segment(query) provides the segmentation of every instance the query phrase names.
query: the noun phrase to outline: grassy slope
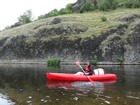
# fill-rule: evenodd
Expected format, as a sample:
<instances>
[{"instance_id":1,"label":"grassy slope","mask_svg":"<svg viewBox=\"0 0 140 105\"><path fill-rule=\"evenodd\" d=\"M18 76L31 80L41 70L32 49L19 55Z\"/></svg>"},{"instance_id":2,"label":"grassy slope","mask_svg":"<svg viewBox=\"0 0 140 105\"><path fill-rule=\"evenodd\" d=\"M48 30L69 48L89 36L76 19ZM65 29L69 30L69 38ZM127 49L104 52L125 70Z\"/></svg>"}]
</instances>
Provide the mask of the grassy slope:
<instances>
[{"instance_id":1,"label":"grassy slope","mask_svg":"<svg viewBox=\"0 0 140 105\"><path fill-rule=\"evenodd\" d=\"M140 13L140 9L116 9L118 10L107 12L99 12L99 11L87 13L79 14L70 14L68 15L56 16L62 19L62 22L58 24L52 25L50 24L51 22L55 17L44 19L37 21L24 25L20 26L16 28L11 29L0 32L0 40L1 38L10 37L15 37L21 35L31 36L31 37L35 35L38 31L40 29L47 28L45 29L56 28L62 26L69 26L84 27L88 28L87 32L80 34L80 37L84 38L89 37L93 37L99 35L100 35L100 33L104 32L109 29L117 26L123 22L118 21L120 20L119 19L131 14L138 14ZM102 16L104 16L108 19L107 20L106 22L102 22L101 19ZM68 38L71 39L78 35L72 35ZM32 37L29 41L33 41ZM53 37L55 36L50 36ZM47 38L50 39L52 38Z\"/></svg>"}]
</instances>

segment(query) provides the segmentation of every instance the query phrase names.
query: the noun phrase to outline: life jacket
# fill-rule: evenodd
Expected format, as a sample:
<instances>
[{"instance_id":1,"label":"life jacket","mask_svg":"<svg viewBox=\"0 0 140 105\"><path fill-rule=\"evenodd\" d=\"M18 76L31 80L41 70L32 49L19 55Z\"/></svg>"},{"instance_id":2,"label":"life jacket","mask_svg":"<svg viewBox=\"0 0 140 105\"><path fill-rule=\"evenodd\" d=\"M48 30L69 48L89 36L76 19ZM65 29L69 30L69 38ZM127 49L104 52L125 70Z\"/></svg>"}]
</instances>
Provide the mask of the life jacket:
<instances>
[{"instance_id":1,"label":"life jacket","mask_svg":"<svg viewBox=\"0 0 140 105\"><path fill-rule=\"evenodd\" d=\"M94 69L93 65L86 65L85 70L87 73L90 72L89 68L87 67L92 66L92 71Z\"/></svg>"},{"instance_id":2,"label":"life jacket","mask_svg":"<svg viewBox=\"0 0 140 105\"><path fill-rule=\"evenodd\" d=\"M88 65L86 65L85 70L86 74L87 73L90 71L88 67L90 66Z\"/></svg>"}]
</instances>

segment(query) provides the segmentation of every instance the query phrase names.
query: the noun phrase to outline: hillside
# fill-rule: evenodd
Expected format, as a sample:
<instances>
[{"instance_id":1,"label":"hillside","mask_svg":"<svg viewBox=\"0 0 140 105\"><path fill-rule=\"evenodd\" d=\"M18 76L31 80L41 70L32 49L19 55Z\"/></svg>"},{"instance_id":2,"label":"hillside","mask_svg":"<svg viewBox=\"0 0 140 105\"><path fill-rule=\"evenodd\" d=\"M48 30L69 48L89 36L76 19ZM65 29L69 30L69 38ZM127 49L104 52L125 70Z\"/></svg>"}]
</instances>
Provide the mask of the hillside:
<instances>
[{"instance_id":1,"label":"hillside","mask_svg":"<svg viewBox=\"0 0 140 105\"><path fill-rule=\"evenodd\" d=\"M99 11L80 14L75 13L75 14L64 15L40 20L24 25L11 29L0 32L0 59L14 60L15 59L21 60L24 59L46 59L51 57L55 57L60 58L64 60L74 60L72 61L78 60L93 59L94 56L97 56L98 61L116 62L123 58L126 63L140 63L140 54L139 56L140 48L140 9L116 9L118 10L107 12L99 12ZM104 21L100 18L105 18L108 20Z\"/></svg>"}]
</instances>

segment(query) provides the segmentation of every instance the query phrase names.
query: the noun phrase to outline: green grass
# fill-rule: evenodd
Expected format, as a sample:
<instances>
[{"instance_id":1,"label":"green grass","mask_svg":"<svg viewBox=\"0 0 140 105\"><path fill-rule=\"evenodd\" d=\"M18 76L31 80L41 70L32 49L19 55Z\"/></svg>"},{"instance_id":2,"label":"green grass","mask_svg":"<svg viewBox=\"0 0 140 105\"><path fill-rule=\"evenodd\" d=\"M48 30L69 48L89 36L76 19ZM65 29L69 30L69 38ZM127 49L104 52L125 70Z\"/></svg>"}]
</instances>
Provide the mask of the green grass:
<instances>
[{"instance_id":1,"label":"green grass","mask_svg":"<svg viewBox=\"0 0 140 105\"><path fill-rule=\"evenodd\" d=\"M54 18L57 18L55 17L53 17L36 21L33 22L28 24L24 25L11 29L10 29L3 31L0 32L0 39L7 37L14 37L22 35L33 37L39 30L44 28L46 29L62 27L69 26L74 27L78 27L82 29L85 28L87 29L87 31L83 33L78 34L80 35L75 34L69 35L67 39L70 40L74 40L78 37L76 36L83 38L83 39L89 37L94 38L94 37L99 35L107 30L111 29L112 28L116 27L121 24L123 24L123 23L119 21L119 19L131 14L140 14L140 9L118 9L116 10L107 12L103 12L99 11L83 13L84 14L76 13L67 15L57 16L59 18L61 18L61 23L52 25L51 23ZM26 41L29 43L36 40L32 38L31 38ZM103 17L103 16L107 18L107 21L103 21L102 22L101 17ZM51 38L48 37L47 40L50 40L54 37L50 36Z\"/></svg>"}]
</instances>

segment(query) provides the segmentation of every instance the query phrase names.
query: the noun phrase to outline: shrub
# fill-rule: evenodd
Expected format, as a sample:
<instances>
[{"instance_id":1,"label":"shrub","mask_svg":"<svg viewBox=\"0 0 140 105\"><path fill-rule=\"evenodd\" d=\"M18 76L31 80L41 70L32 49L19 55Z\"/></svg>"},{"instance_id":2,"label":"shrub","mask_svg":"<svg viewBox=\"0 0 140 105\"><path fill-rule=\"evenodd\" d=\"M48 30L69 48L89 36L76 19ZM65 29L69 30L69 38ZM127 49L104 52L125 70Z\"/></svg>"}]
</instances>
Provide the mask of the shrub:
<instances>
[{"instance_id":1,"label":"shrub","mask_svg":"<svg viewBox=\"0 0 140 105\"><path fill-rule=\"evenodd\" d=\"M66 5L66 9L67 9L72 11L72 7L76 4L72 3L70 3Z\"/></svg>"},{"instance_id":2,"label":"shrub","mask_svg":"<svg viewBox=\"0 0 140 105\"><path fill-rule=\"evenodd\" d=\"M115 10L117 8L117 4L118 4L117 0L101 0L99 1L98 1L97 5L99 10L106 11L111 10Z\"/></svg>"},{"instance_id":3,"label":"shrub","mask_svg":"<svg viewBox=\"0 0 140 105\"><path fill-rule=\"evenodd\" d=\"M50 66L59 66L60 64L60 59L56 58L50 58L49 60L48 58L47 65Z\"/></svg>"},{"instance_id":4,"label":"shrub","mask_svg":"<svg viewBox=\"0 0 140 105\"><path fill-rule=\"evenodd\" d=\"M21 24L19 25L30 23L32 20L32 11L31 10L27 10L27 11L22 14L24 15L20 15L20 17L18 19L18 24Z\"/></svg>"},{"instance_id":5,"label":"shrub","mask_svg":"<svg viewBox=\"0 0 140 105\"><path fill-rule=\"evenodd\" d=\"M59 10L55 9L51 11L50 12L40 16L38 16L38 20L46 18L51 17L57 16L65 14L69 14L73 13L72 8L72 6L75 4L67 4L66 7Z\"/></svg>"},{"instance_id":6,"label":"shrub","mask_svg":"<svg viewBox=\"0 0 140 105\"><path fill-rule=\"evenodd\" d=\"M66 8L67 9L62 8L61 10L60 8L59 15L67 14L71 14L72 12L72 10L70 10Z\"/></svg>"},{"instance_id":7,"label":"shrub","mask_svg":"<svg viewBox=\"0 0 140 105\"><path fill-rule=\"evenodd\" d=\"M80 13L92 11L94 11L95 7L94 6L91 2L90 0L86 0L86 4L85 2L82 7L80 9Z\"/></svg>"},{"instance_id":8,"label":"shrub","mask_svg":"<svg viewBox=\"0 0 140 105\"><path fill-rule=\"evenodd\" d=\"M55 10L50 11L48 14L49 17L58 16L59 14L57 9L53 9Z\"/></svg>"},{"instance_id":9,"label":"shrub","mask_svg":"<svg viewBox=\"0 0 140 105\"><path fill-rule=\"evenodd\" d=\"M94 56L93 61L92 59L92 63L96 69L97 65L97 56Z\"/></svg>"},{"instance_id":10,"label":"shrub","mask_svg":"<svg viewBox=\"0 0 140 105\"><path fill-rule=\"evenodd\" d=\"M123 56L122 55L119 59L118 57L118 63L119 61L120 65L124 64L125 60Z\"/></svg>"},{"instance_id":11,"label":"shrub","mask_svg":"<svg viewBox=\"0 0 140 105\"><path fill-rule=\"evenodd\" d=\"M102 15L101 20L103 22L107 21L107 19L104 15L103 17Z\"/></svg>"},{"instance_id":12,"label":"shrub","mask_svg":"<svg viewBox=\"0 0 140 105\"><path fill-rule=\"evenodd\" d=\"M140 6L140 1L138 0L127 0L123 3L124 7L129 8L139 8Z\"/></svg>"}]
</instances>

